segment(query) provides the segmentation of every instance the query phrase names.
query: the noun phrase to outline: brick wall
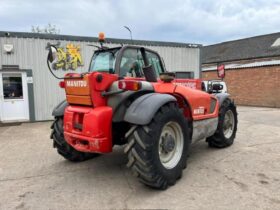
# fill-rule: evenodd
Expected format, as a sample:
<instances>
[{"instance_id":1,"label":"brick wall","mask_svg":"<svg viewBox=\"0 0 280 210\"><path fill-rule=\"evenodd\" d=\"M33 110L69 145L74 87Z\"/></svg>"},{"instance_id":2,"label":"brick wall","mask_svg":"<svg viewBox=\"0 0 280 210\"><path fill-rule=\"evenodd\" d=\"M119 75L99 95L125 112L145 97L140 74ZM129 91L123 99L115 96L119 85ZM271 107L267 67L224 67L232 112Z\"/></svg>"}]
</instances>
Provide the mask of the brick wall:
<instances>
[{"instance_id":1,"label":"brick wall","mask_svg":"<svg viewBox=\"0 0 280 210\"><path fill-rule=\"evenodd\" d=\"M280 66L268 66L264 67L260 67L240 69L226 70L226 75L225 80L227 84L228 91L234 99L237 104L242 105L259 106L272 107L276 107L280 108ZM217 79L217 71L208 71L202 73L203 79Z\"/></svg>"}]
</instances>

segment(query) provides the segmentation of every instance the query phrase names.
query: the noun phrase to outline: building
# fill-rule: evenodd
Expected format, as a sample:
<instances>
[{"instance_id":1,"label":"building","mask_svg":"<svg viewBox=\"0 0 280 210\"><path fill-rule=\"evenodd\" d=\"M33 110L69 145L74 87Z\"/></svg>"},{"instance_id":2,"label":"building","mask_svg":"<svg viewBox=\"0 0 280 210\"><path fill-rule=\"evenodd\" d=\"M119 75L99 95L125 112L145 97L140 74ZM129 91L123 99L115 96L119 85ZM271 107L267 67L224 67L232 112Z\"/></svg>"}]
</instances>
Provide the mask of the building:
<instances>
[{"instance_id":1,"label":"building","mask_svg":"<svg viewBox=\"0 0 280 210\"><path fill-rule=\"evenodd\" d=\"M226 72L225 80L227 84L229 92L237 104L255 106L276 107L280 107L280 33L273 33L275 34L270 34L232 41L207 46L202 48L202 75L204 79L217 79L217 65L224 64Z\"/></svg>"},{"instance_id":2,"label":"building","mask_svg":"<svg viewBox=\"0 0 280 210\"><path fill-rule=\"evenodd\" d=\"M54 107L65 98L64 91L57 86L59 81L52 76L47 67L47 52L46 47L48 43L54 44L60 42L61 51L61 55L65 55L68 48L78 51L75 62L70 66L77 72L83 72L87 71L93 52L95 48L88 45L99 45L97 38L59 35L28 33L12 32L0 32L0 113L0 122L13 121L35 121L48 120L52 119L51 113ZM125 44L142 45L158 52L164 59L166 68L170 71L192 71L195 78L200 77L200 45L192 44L167 42L131 40L119 39L106 39L106 45L110 47ZM62 63L58 66L61 76L68 72L69 64Z\"/></svg>"}]
</instances>

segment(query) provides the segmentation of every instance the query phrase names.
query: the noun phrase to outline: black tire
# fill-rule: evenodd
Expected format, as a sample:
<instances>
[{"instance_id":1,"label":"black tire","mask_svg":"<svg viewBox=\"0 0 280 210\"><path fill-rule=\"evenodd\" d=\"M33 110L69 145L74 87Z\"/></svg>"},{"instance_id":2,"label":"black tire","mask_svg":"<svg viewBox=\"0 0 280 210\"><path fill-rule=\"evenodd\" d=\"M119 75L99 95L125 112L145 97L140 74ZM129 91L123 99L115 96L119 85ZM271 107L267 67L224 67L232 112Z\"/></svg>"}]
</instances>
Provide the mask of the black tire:
<instances>
[{"instance_id":1,"label":"black tire","mask_svg":"<svg viewBox=\"0 0 280 210\"><path fill-rule=\"evenodd\" d=\"M128 142L124 152L128 154L128 161L127 166L132 169L133 174L139 178L139 181L150 187L165 190L169 185L174 185L177 179L181 178L182 174L182 170L186 168L186 162L190 143L188 123L183 114L182 110L179 109L175 103L169 103L160 108L160 109L155 115L150 123L144 126L138 125L133 125L126 135ZM169 169L164 166L160 159L159 151L163 146L159 146L160 139L164 126L170 123L174 123L181 128L181 138L183 143L181 155L178 159L178 161L174 167Z\"/></svg>"},{"instance_id":2,"label":"black tire","mask_svg":"<svg viewBox=\"0 0 280 210\"><path fill-rule=\"evenodd\" d=\"M238 123L236 107L234 103L230 99L226 99L221 106L219 111L218 126L216 131L214 135L206 139L207 142L210 147L220 148L224 148L229 146L233 144L236 135L237 129L237 123ZM225 117L227 112L228 112L231 111L233 119L234 119L232 131L231 135L227 137L224 132Z\"/></svg>"},{"instance_id":3,"label":"black tire","mask_svg":"<svg viewBox=\"0 0 280 210\"><path fill-rule=\"evenodd\" d=\"M63 131L63 117L56 117L51 127L52 131L51 135L51 139L53 139L53 144L54 148L57 148L57 152L66 159L73 162L79 162L87 160L92 158L98 156L98 154L92 153L86 153L75 150L74 148L65 141Z\"/></svg>"}]
</instances>

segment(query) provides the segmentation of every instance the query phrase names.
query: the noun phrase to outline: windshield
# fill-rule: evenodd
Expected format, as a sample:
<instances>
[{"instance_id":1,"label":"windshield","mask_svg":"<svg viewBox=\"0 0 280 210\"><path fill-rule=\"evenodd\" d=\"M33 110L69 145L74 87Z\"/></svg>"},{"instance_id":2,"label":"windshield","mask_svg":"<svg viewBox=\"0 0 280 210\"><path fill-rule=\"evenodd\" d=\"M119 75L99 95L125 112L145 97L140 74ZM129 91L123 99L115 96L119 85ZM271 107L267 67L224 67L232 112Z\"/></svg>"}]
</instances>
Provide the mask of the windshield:
<instances>
[{"instance_id":1,"label":"windshield","mask_svg":"<svg viewBox=\"0 0 280 210\"><path fill-rule=\"evenodd\" d=\"M89 71L91 72L98 71L106 72L111 73L115 73L115 63L116 55L119 49L115 49L113 50L96 52L93 57L91 63Z\"/></svg>"}]
</instances>

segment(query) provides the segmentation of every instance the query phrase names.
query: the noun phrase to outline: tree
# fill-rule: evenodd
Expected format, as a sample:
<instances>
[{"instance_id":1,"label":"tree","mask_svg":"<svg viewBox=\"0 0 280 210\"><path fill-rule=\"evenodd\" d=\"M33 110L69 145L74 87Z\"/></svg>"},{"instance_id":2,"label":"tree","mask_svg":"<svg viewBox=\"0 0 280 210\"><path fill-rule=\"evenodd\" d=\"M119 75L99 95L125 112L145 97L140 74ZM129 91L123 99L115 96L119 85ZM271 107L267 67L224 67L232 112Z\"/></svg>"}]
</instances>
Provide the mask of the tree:
<instances>
[{"instance_id":1,"label":"tree","mask_svg":"<svg viewBox=\"0 0 280 210\"><path fill-rule=\"evenodd\" d=\"M45 25L47 26L41 28L40 26L32 26L31 32L32 31L34 33L40 33L55 34L59 34L60 32L60 31L56 26L56 25L49 23L47 24L49 25Z\"/></svg>"}]
</instances>

